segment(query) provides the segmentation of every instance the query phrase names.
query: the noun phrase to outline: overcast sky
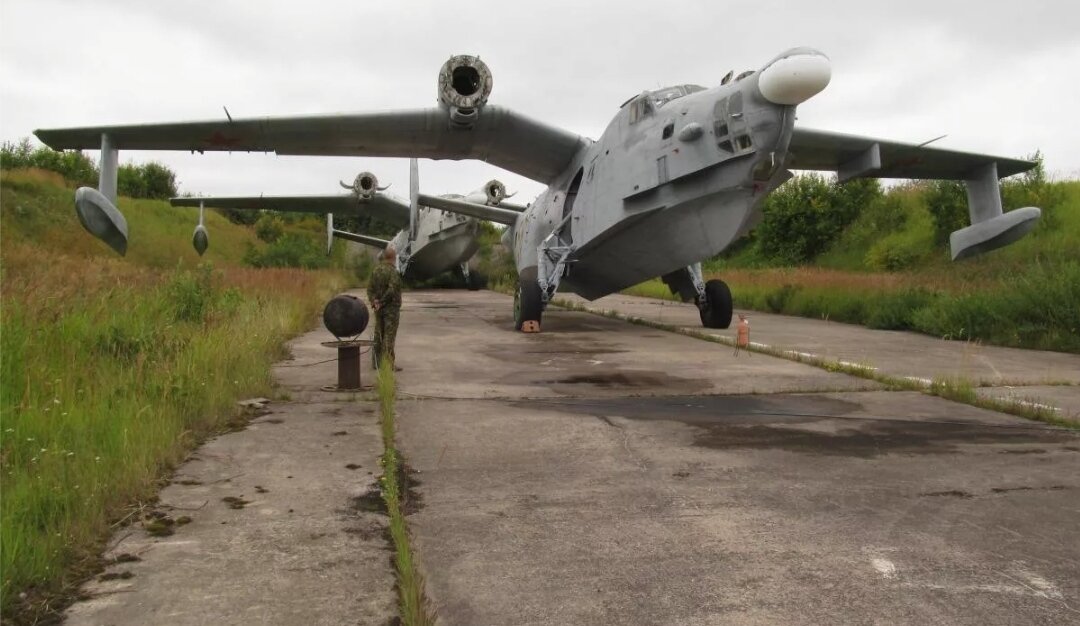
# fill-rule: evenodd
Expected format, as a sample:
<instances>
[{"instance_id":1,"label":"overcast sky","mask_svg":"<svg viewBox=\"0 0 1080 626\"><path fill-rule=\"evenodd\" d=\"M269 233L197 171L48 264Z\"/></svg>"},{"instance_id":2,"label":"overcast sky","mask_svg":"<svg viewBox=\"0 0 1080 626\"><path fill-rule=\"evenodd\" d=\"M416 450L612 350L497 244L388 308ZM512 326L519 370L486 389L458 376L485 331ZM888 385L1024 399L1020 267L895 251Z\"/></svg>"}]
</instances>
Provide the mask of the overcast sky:
<instances>
[{"instance_id":1,"label":"overcast sky","mask_svg":"<svg viewBox=\"0 0 1080 626\"><path fill-rule=\"evenodd\" d=\"M728 70L755 69L785 49L803 45L815 47L831 57L834 77L828 89L797 109L799 125L915 142L947 134L936 146L1019 157L1041 149L1052 174L1080 177L1080 33L1080 3L1074 0L1000 1L909 0L885 3L862 0L799 2L757 0L737 3L714 0L522 2L456 1L211 1L155 2L144 0L0 0L0 140L29 136L33 128L224 118L223 105L236 117L366 111L435 105L437 71L450 54L480 54L495 75L491 101L595 139L625 99L643 90L679 83L716 84ZM407 161L395 159L284 157L272 155L121 152L121 162L159 160L176 170L183 191L207 194L333 193L360 170L371 170L400 195L407 193ZM421 161L421 188L428 193L468 192L495 176L530 201L542 186L480 162Z\"/></svg>"}]
</instances>

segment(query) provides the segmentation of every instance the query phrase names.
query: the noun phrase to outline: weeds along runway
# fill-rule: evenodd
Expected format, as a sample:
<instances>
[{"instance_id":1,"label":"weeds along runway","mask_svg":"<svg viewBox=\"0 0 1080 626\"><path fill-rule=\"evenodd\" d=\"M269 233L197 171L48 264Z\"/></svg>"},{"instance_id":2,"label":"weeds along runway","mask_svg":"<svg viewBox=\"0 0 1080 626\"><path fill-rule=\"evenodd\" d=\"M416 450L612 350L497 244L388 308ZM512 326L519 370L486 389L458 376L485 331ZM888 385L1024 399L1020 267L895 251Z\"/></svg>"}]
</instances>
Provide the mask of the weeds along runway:
<instances>
[{"instance_id":1,"label":"weeds along runway","mask_svg":"<svg viewBox=\"0 0 1080 626\"><path fill-rule=\"evenodd\" d=\"M510 297L488 292L428 291L407 294L399 344L399 446L412 470L424 506L408 518L428 588L442 622L450 624L607 623L1064 623L1080 617L1080 545L1074 540L1080 503L1080 438L1073 432L913 392L887 392L874 382L760 354L735 358L726 346L581 312L548 309L541 335L513 333Z\"/></svg>"}]
</instances>

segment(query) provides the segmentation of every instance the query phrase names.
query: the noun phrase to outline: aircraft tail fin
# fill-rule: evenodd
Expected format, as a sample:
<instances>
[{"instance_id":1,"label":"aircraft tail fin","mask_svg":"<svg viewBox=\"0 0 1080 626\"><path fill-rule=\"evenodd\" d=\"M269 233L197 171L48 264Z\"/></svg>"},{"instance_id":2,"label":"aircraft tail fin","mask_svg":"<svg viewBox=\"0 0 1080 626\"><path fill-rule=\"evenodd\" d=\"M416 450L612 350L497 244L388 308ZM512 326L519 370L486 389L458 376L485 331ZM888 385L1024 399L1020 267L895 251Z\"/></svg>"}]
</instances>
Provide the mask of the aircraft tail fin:
<instances>
[{"instance_id":1,"label":"aircraft tail fin","mask_svg":"<svg viewBox=\"0 0 1080 626\"><path fill-rule=\"evenodd\" d=\"M419 188L418 161L415 157L410 160L410 199L409 246L416 239L418 226L419 210Z\"/></svg>"},{"instance_id":2,"label":"aircraft tail fin","mask_svg":"<svg viewBox=\"0 0 1080 626\"><path fill-rule=\"evenodd\" d=\"M326 252L327 256L331 256L334 233L333 213L326 213L326 233L327 237L326 246Z\"/></svg>"}]
</instances>

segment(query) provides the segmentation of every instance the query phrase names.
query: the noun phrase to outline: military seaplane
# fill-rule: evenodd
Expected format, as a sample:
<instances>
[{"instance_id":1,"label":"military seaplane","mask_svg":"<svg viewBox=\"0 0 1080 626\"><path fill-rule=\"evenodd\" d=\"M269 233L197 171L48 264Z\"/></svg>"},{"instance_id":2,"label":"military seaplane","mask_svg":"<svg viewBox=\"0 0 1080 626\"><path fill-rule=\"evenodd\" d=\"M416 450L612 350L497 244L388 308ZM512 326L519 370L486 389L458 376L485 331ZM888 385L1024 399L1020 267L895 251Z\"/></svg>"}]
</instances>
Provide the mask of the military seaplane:
<instances>
[{"instance_id":1,"label":"military seaplane","mask_svg":"<svg viewBox=\"0 0 1080 626\"><path fill-rule=\"evenodd\" d=\"M335 238L353 241L382 250L392 247L396 253L396 269L406 279L425 280L456 269L460 271L465 284L471 290L482 288L486 278L470 268L468 263L478 248L479 223L476 218L405 201L386 192L388 187L381 187L375 174L366 171L358 174L351 184L339 183L349 192L329 195L202 197L180 197L169 200L173 206L200 207L200 220L193 235L193 245L200 255L208 248L209 240L201 215L204 208L216 208L283 211L325 214L327 226L327 255ZM467 195L443 194L440 199L462 201L483 206L495 206L522 213L526 207L511 203L505 185L494 179ZM391 240L334 228L334 214L341 215L366 215L401 229Z\"/></svg>"},{"instance_id":2,"label":"military seaplane","mask_svg":"<svg viewBox=\"0 0 1080 626\"><path fill-rule=\"evenodd\" d=\"M841 182L861 177L963 180L966 185L971 225L950 234L953 260L973 256L1014 242L1035 227L1041 213L1035 206L1003 212L998 178L1030 170L1033 162L797 127L796 107L824 90L831 78L831 62L825 54L810 48L792 48L765 62L759 69L727 75L713 87L688 84L640 93L624 102L599 139L593 140L488 102L494 81L489 67L476 56L455 55L443 64L437 76L438 106L411 110L338 115L261 118L40 130L34 134L53 149L101 149L100 189L79 188L75 207L86 229L122 252L127 242L126 222L115 206L117 153L121 149L275 152L286 155L368 156L482 160L548 186L523 212L460 200L421 197L412 178L410 202L505 224L503 241L513 253L519 276L515 304L515 327L526 332L539 331L543 310L560 287L592 300L659 275L675 294L696 303L705 327L728 327L732 312L731 292L722 280L703 281L700 262L722 251L760 221L762 200L798 170L833 171Z\"/></svg>"}]
</instances>

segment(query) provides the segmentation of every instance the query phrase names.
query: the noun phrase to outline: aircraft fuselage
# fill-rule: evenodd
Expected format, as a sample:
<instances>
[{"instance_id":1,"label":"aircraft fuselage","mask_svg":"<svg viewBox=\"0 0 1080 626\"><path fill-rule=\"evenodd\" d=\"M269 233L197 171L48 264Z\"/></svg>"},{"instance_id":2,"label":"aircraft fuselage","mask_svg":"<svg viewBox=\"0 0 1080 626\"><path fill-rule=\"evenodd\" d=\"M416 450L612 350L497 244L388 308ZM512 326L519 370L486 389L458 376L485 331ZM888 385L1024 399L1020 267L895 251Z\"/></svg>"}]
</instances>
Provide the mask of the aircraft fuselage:
<instances>
[{"instance_id":1,"label":"aircraft fuselage","mask_svg":"<svg viewBox=\"0 0 1080 626\"><path fill-rule=\"evenodd\" d=\"M560 285L591 300L643 281L682 268L719 253L760 221L760 206L765 196L792 175L783 166L793 126L795 107L775 104L760 96L756 73L711 89L690 85L643 93L625 103L599 140L583 149L560 178L541 194L507 234L522 279L535 278L541 247L554 231L561 243L572 247Z\"/></svg>"},{"instance_id":2,"label":"aircraft fuselage","mask_svg":"<svg viewBox=\"0 0 1080 626\"><path fill-rule=\"evenodd\" d=\"M478 249L479 244L477 240L479 229L478 221L473 218L428 207L420 207L417 223L417 234L412 244L405 275L410 278L426 279L457 268L470 259ZM390 245L400 252L409 249L409 229L405 228L395 236Z\"/></svg>"}]
</instances>

